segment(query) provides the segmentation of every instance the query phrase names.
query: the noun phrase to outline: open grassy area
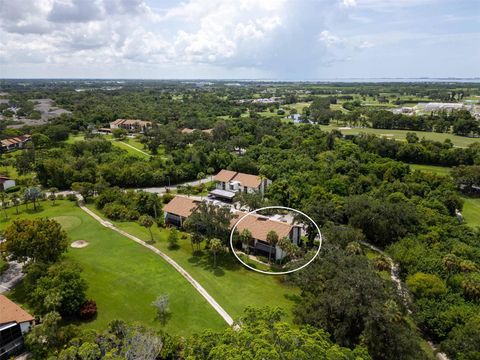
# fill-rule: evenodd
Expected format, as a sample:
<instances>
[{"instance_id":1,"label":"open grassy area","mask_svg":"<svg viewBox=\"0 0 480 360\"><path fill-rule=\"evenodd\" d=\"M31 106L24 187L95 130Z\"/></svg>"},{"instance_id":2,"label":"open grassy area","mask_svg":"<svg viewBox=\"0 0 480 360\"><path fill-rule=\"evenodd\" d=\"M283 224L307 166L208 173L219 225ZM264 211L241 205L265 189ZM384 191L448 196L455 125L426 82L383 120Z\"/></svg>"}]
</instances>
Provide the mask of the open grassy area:
<instances>
[{"instance_id":1,"label":"open grassy area","mask_svg":"<svg viewBox=\"0 0 480 360\"><path fill-rule=\"evenodd\" d=\"M241 315L245 307L250 306L258 307L269 306L278 306L286 309L291 320L290 310L294 304L294 300L298 294L298 290L283 284L280 276L272 276L260 274L246 268L230 253L219 256L218 266L214 269L212 256L206 253L197 254L193 256L189 238L179 240L179 249L169 249L167 241L169 230L153 226L152 232L156 241L154 245L166 253L188 271L215 299L233 318ZM150 239L149 231L134 222L113 222L120 228L146 241ZM97 212L92 205L88 207Z\"/></svg>"},{"instance_id":2,"label":"open grassy area","mask_svg":"<svg viewBox=\"0 0 480 360\"><path fill-rule=\"evenodd\" d=\"M450 139L455 146L460 147L467 147L471 144L480 142L480 138L473 138L458 136L453 134L429 132L406 130L375 129L371 128L363 128L341 129L342 125L319 125L323 131L330 131L334 129L340 130L344 134L348 135L350 134L355 135L361 133L368 133L393 139L403 141L405 141L407 132L415 132L419 138L424 138L428 140L443 142L447 139Z\"/></svg>"},{"instance_id":3,"label":"open grassy area","mask_svg":"<svg viewBox=\"0 0 480 360\"><path fill-rule=\"evenodd\" d=\"M463 197L464 203L462 214L467 224L471 226L480 226L480 198Z\"/></svg>"},{"instance_id":4,"label":"open grassy area","mask_svg":"<svg viewBox=\"0 0 480 360\"><path fill-rule=\"evenodd\" d=\"M433 173L439 175L446 176L450 175L451 170L452 169L448 167L418 164L409 164L412 169L417 170L421 170L421 171Z\"/></svg>"},{"instance_id":5,"label":"open grassy area","mask_svg":"<svg viewBox=\"0 0 480 360\"><path fill-rule=\"evenodd\" d=\"M89 286L87 295L98 303L98 317L93 321L81 325L90 328L105 328L112 319L123 319L131 322L135 321L152 327L161 328L160 324L155 318L155 310L150 304L159 295L165 293L170 296L170 307L172 315L165 327L166 331L173 334L186 335L208 329L218 330L226 326L225 322L196 290L175 270L161 258L145 248L101 225L73 203L66 201L58 201L58 206L52 206L50 202L42 202L43 211L25 211L25 206L21 206L21 213L17 216L13 208L8 209L10 220L0 220L0 231L4 229L8 222L18 217L28 218L43 217L56 218L68 233L72 242L76 240L85 240L90 243L86 248L80 249L69 248L67 257L76 260L84 270L82 274ZM10 294L17 300L21 300L21 285L18 289L19 294L14 291Z\"/></svg>"}]
</instances>

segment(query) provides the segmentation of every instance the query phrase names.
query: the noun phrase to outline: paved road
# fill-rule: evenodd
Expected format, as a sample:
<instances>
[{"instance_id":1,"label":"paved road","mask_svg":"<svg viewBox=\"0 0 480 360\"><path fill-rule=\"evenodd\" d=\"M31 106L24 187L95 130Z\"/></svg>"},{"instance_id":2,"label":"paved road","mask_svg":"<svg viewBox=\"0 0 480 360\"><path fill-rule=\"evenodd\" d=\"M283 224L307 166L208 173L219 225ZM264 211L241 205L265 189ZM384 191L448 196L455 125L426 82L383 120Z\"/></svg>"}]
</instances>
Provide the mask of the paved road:
<instances>
[{"instance_id":1,"label":"paved road","mask_svg":"<svg viewBox=\"0 0 480 360\"><path fill-rule=\"evenodd\" d=\"M227 323L228 325L233 326L233 319L215 300L189 273L171 258L160 250L140 239L118 228L110 222L106 221L86 207L79 200L80 208L104 226L140 244L161 257L177 270L207 301L220 315Z\"/></svg>"},{"instance_id":2,"label":"paved road","mask_svg":"<svg viewBox=\"0 0 480 360\"><path fill-rule=\"evenodd\" d=\"M0 294L7 291L11 290L23 277L22 269L23 265L20 263L11 261L13 262L9 262L9 267L0 277Z\"/></svg>"},{"instance_id":3,"label":"paved road","mask_svg":"<svg viewBox=\"0 0 480 360\"><path fill-rule=\"evenodd\" d=\"M207 183L211 181L211 177L209 175L209 177L198 180L182 183L166 187L159 187L139 188L135 190L140 190L152 193L166 193L167 189L171 191L172 190L176 190L178 186L184 186L188 185L195 186L205 183Z\"/></svg>"}]
</instances>

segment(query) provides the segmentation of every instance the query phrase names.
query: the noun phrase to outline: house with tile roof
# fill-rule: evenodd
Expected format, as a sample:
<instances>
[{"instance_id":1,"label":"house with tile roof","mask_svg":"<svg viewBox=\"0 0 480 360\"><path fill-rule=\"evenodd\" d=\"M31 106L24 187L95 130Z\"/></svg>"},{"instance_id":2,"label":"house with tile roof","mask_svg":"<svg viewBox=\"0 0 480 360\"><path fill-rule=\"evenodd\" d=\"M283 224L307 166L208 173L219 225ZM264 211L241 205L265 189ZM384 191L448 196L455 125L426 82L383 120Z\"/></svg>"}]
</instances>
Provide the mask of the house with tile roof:
<instances>
[{"instance_id":1,"label":"house with tile roof","mask_svg":"<svg viewBox=\"0 0 480 360\"><path fill-rule=\"evenodd\" d=\"M301 230L300 226L281 221L264 216L255 214L248 214L244 212L232 210L234 216L229 227L233 229L236 225L235 230L240 233L246 229L250 231L253 240L249 247L251 251L267 255L271 252L272 256L274 254L276 260L281 260L286 254L277 246L273 246L267 242L267 236L270 231L274 231L278 236L279 239L286 237L291 240L293 244L300 245L301 239ZM177 195L164 207L165 221L166 225L172 225L182 227L184 223L202 201L182 196Z\"/></svg>"},{"instance_id":2,"label":"house with tile roof","mask_svg":"<svg viewBox=\"0 0 480 360\"><path fill-rule=\"evenodd\" d=\"M110 123L110 127L112 130L115 129L120 129L118 128L124 129L130 132L143 133L147 129L152 127L152 122L148 121L141 120L135 119L118 119L113 122Z\"/></svg>"},{"instance_id":3,"label":"house with tile roof","mask_svg":"<svg viewBox=\"0 0 480 360\"><path fill-rule=\"evenodd\" d=\"M24 334L30 331L35 321L33 317L19 306L5 296L0 294L0 360L8 359L22 351L24 342L23 339Z\"/></svg>"},{"instance_id":4,"label":"house with tile roof","mask_svg":"<svg viewBox=\"0 0 480 360\"><path fill-rule=\"evenodd\" d=\"M259 176L223 169L212 179L216 182L216 188L210 192L210 197L218 198L223 200L232 201L236 193L240 192L249 193L259 192L260 193L264 193L269 185L271 184L271 180Z\"/></svg>"},{"instance_id":5,"label":"house with tile roof","mask_svg":"<svg viewBox=\"0 0 480 360\"><path fill-rule=\"evenodd\" d=\"M31 136L29 135L22 135L20 136L14 137L1 140L0 141L0 151L3 152L12 151L14 150L23 148L27 142L31 141Z\"/></svg>"},{"instance_id":6,"label":"house with tile roof","mask_svg":"<svg viewBox=\"0 0 480 360\"><path fill-rule=\"evenodd\" d=\"M7 177L3 176L0 175L0 191L4 191L10 188L15 186L16 184L14 180Z\"/></svg>"}]
</instances>

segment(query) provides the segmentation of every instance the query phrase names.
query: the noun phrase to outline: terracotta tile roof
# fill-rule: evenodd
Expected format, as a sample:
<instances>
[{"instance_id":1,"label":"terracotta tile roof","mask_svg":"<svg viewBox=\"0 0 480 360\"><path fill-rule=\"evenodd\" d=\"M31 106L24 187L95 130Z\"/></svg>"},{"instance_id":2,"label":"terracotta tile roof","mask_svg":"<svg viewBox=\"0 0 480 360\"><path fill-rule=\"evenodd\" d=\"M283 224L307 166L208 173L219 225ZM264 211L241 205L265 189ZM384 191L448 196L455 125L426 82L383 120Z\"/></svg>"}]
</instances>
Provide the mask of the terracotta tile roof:
<instances>
[{"instance_id":1,"label":"terracotta tile roof","mask_svg":"<svg viewBox=\"0 0 480 360\"><path fill-rule=\"evenodd\" d=\"M193 199L181 196L175 196L169 203L164 206L164 212L166 212L184 217L190 216L194 209L197 207L198 201Z\"/></svg>"},{"instance_id":2,"label":"terracotta tile roof","mask_svg":"<svg viewBox=\"0 0 480 360\"><path fill-rule=\"evenodd\" d=\"M268 232L272 231L272 230L276 232L280 238L287 236L288 237L293 225L257 215L251 214L241 220L236 229L240 232L247 228L255 239L266 241ZM188 218L197 206L200 201L181 196L175 196L169 203L164 206L164 211L173 214ZM232 220L230 226L231 228L247 213L236 211L235 216Z\"/></svg>"},{"instance_id":3,"label":"terracotta tile roof","mask_svg":"<svg viewBox=\"0 0 480 360\"><path fill-rule=\"evenodd\" d=\"M248 229L252 234L253 238L264 241L268 240L267 239L267 234L272 230L276 232L279 238L288 237L293 225L274 220L261 216L250 214L243 219L241 218L247 214L242 212L236 212L236 216L231 223L231 228L238 220L242 219L238 224L236 229L240 234L244 229Z\"/></svg>"},{"instance_id":4,"label":"terracotta tile roof","mask_svg":"<svg viewBox=\"0 0 480 360\"><path fill-rule=\"evenodd\" d=\"M224 182L234 181L238 181L241 185L253 188L257 188L261 183L261 179L259 176L232 171L228 170L221 170L218 174L214 176L214 180Z\"/></svg>"},{"instance_id":5,"label":"terracotta tile roof","mask_svg":"<svg viewBox=\"0 0 480 360\"><path fill-rule=\"evenodd\" d=\"M2 184L7 181L10 180L12 180L8 177L2 176L0 176L0 184Z\"/></svg>"},{"instance_id":6,"label":"terracotta tile roof","mask_svg":"<svg viewBox=\"0 0 480 360\"><path fill-rule=\"evenodd\" d=\"M181 133L185 134L189 134L197 130L198 129L187 128L183 128L182 130L181 128ZM206 129L202 130L199 131L201 131L208 134L212 134L210 133L214 130L212 129Z\"/></svg>"},{"instance_id":7,"label":"terracotta tile roof","mask_svg":"<svg viewBox=\"0 0 480 360\"><path fill-rule=\"evenodd\" d=\"M242 173L236 173L238 174L234 177L233 181L237 181L243 186L245 186L253 188L257 188L261 183L261 179L259 176Z\"/></svg>"},{"instance_id":8,"label":"terracotta tile roof","mask_svg":"<svg viewBox=\"0 0 480 360\"><path fill-rule=\"evenodd\" d=\"M222 170L216 175L215 175L213 179L216 181L227 182L231 180L236 176L237 172L232 171L228 170Z\"/></svg>"},{"instance_id":9,"label":"terracotta tile roof","mask_svg":"<svg viewBox=\"0 0 480 360\"><path fill-rule=\"evenodd\" d=\"M110 124L117 125L135 125L137 124L141 126L150 126L152 123L150 121L146 121L137 119L118 119L113 122Z\"/></svg>"},{"instance_id":10,"label":"terracotta tile roof","mask_svg":"<svg viewBox=\"0 0 480 360\"><path fill-rule=\"evenodd\" d=\"M30 140L30 135L24 135L16 137L10 138L9 138L1 140L1 145L4 146L8 146L26 142L26 141Z\"/></svg>"},{"instance_id":11,"label":"terracotta tile roof","mask_svg":"<svg viewBox=\"0 0 480 360\"><path fill-rule=\"evenodd\" d=\"M33 317L19 306L3 295L0 295L0 324L3 324L12 322L23 323L21 322L33 321L34 319Z\"/></svg>"}]
</instances>

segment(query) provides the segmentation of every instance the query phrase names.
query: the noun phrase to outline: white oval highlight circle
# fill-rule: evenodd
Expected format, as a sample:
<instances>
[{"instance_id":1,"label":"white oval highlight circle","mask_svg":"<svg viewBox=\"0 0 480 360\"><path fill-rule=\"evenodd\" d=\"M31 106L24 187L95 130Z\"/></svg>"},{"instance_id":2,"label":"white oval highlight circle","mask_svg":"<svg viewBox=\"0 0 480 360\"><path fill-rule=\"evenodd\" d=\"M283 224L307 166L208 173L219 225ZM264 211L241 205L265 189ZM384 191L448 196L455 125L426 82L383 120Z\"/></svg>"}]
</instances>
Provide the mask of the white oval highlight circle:
<instances>
[{"instance_id":1,"label":"white oval highlight circle","mask_svg":"<svg viewBox=\"0 0 480 360\"><path fill-rule=\"evenodd\" d=\"M238 220L233 227L230 234L230 247L234 255L241 264L250 269L257 272L268 275L282 275L292 273L302 269L306 267L313 262L320 252L322 244L322 235L320 231L319 226L306 214L296 209L291 208L282 206L267 206L251 211L247 213ZM272 272L260 270L253 267L247 264L237 255L233 245L233 235L236 229L238 224L244 219L249 216L255 214L260 211L269 209L279 209L291 211L298 213L307 218L311 222L312 222L316 229L319 237L319 245L317 250L314 256L305 264L296 269L280 272Z\"/></svg>"}]
</instances>

